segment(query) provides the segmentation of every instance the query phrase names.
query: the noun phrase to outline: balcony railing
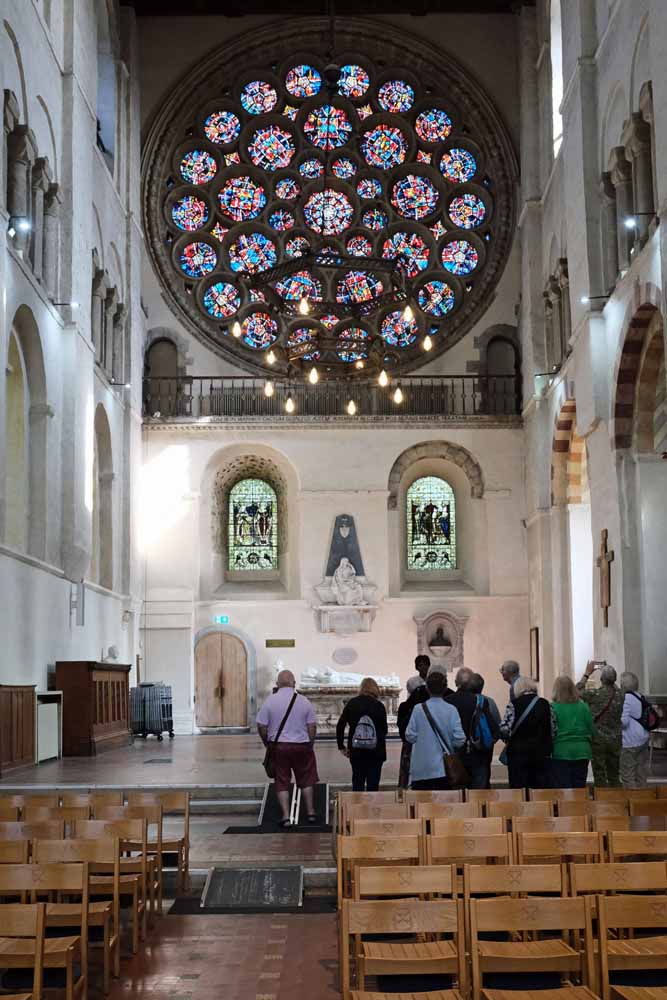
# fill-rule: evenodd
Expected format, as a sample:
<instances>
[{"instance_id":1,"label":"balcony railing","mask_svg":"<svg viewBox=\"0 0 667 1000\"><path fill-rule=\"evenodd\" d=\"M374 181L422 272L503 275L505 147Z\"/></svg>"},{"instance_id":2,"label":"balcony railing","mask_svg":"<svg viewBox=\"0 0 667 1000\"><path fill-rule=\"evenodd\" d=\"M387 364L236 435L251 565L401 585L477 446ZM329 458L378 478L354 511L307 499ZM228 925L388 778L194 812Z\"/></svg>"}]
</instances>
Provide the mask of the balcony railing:
<instances>
[{"instance_id":1,"label":"balcony railing","mask_svg":"<svg viewBox=\"0 0 667 1000\"><path fill-rule=\"evenodd\" d=\"M512 375L454 375L450 376L406 376L384 388L371 379L323 380L316 384L275 381L273 396L264 393L265 380L259 378L190 376L145 378L143 385L143 416L157 420L218 419L222 420L249 419L264 420L274 418L284 419L348 417L349 400L354 400L357 417L399 418L404 417L440 417L515 416L521 413L520 377ZM402 403L396 403L392 397L399 383L403 396ZM293 401L293 413L285 411L288 395Z\"/></svg>"}]
</instances>

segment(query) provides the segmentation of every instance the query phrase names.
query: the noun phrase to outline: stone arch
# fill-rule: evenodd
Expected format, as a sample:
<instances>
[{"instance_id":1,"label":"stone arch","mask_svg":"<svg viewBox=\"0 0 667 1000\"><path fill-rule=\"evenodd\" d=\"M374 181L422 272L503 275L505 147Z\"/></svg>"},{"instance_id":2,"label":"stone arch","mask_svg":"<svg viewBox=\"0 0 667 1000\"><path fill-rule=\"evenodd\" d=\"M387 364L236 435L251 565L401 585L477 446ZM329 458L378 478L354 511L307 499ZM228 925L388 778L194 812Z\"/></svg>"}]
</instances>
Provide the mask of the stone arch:
<instances>
[{"instance_id":1,"label":"stone arch","mask_svg":"<svg viewBox=\"0 0 667 1000\"><path fill-rule=\"evenodd\" d=\"M629 116L629 108L628 101L622 83L618 80L610 89L604 114L602 118L603 125L600 132L600 172L607 171L609 156L612 149L620 143L624 123Z\"/></svg>"},{"instance_id":2,"label":"stone arch","mask_svg":"<svg viewBox=\"0 0 667 1000\"><path fill-rule=\"evenodd\" d=\"M9 22L5 19L4 27L11 44L15 59L19 82L20 86L22 111L21 120L26 127L29 127L29 107L25 71L20 48L17 38Z\"/></svg>"},{"instance_id":3,"label":"stone arch","mask_svg":"<svg viewBox=\"0 0 667 1000\"><path fill-rule=\"evenodd\" d=\"M641 20L633 50L630 78L630 94L631 110L637 110L639 106L639 94L644 83L650 79L649 16L647 12Z\"/></svg>"},{"instance_id":4,"label":"stone arch","mask_svg":"<svg viewBox=\"0 0 667 1000\"><path fill-rule=\"evenodd\" d=\"M269 484L276 494L278 509L278 548L279 560L288 543L287 524L287 483L278 465L267 457L251 454L232 459L221 467L214 476L211 510L213 548L225 557L225 565L227 553L228 497L233 487L243 479L252 478L262 479Z\"/></svg>"},{"instance_id":5,"label":"stone arch","mask_svg":"<svg viewBox=\"0 0 667 1000\"><path fill-rule=\"evenodd\" d=\"M58 180L58 157L55 131L52 118L45 100L41 95L37 95L36 101L41 108L44 114L50 138L53 163L53 182L57 184Z\"/></svg>"},{"instance_id":6,"label":"stone arch","mask_svg":"<svg viewBox=\"0 0 667 1000\"><path fill-rule=\"evenodd\" d=\"M96 583L112 591L114 582L113 561L113 485L114 475L111 431L107 413L103 405L99 403L96 408L94 418L94 453L91 575Z\"/></svg>"},{"instance_id":7,"label":"stone arch","mask_svg":"<svg viewBox=\"0 0 667 1000\"><path fill-rule=\"evenodd\" d=\"M150 328L147 333L144 342L144 359L152 345L159 340L168 340L174 343L176 347L178 355L178 375L185 375L187 370L187 366L194 364L194 360L190 352L190 343L186 337L178 331L171 327L162 326Z\"/></svg>"},{"instance_id":8,"label":"stone arch","mask_svg":"<svg viewBox=\"0 0 667 1000\"><path fill-rule=\"evenodd\" d=\"M648 283L638 287L635 302L629 309L624 322L625 334L615 368L612 420L612 446L618 450L632 447L638 427L637 419L643 408L642 432L645 428L646 400L651 393L640 392L640 376L647 348L652 336L654 322L658 322L656 315L660 315L660 322L662 326L662 303L660 291L653 284ZM649 361L649 369L655 366L656 359L654 355Z\"/></svg>"},{"instance_id":9,"label":"stone arch","mask_svg":"<svg viewBox=\"0 0 667 1000\"><path fill-rule=\"evenodd\" d=\"M399 485L404 475L410 466L423 459L439 459L449 461L459 466L465 473L470 483L472 498L482 498L484 494L484 484L482 471L479 464L469 451L461 446L445 442L430 441L413 446L400 454L394 463L390 472L388 482L388 510L397 510Z\"/></svg>"},{"instance_id":10,"label":"stone arch","mask_svg":"<svg viewBox=\"0 0 667 1000\"><path fill-rule=\"evenodd\" d=\"M551 482L551 506L562 507L572 504L579 504L588 501L586 444L584 439L576 433L576 401L568 398L561 407L556 419L552 443Z\"/></svg>"}]
</instances>

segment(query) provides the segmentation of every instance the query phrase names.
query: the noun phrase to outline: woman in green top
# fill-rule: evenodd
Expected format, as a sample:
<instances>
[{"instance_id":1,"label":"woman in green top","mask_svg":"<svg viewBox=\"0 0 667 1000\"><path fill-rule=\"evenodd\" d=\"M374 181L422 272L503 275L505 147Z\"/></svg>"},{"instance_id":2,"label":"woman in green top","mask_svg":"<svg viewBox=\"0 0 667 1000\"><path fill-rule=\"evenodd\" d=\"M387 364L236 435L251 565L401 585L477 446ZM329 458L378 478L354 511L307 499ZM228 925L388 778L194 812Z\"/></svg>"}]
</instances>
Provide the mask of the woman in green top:
<instances>
[{"instance_id":1,"label":"woman in green top","mask_svg":"<svg viewBox=\"0 0 667 1000\"><path fill-rule=\"evenodd\" d=\"M552 787L557 788L586 787L588 766L592 753L592 741L594 726L590 708L581 698L573 680L568 676L562 675L556 678L553 689L551 708L556 721L556 735L554 739L551 762L552 768Z\"/></svg>"}]
</instances>

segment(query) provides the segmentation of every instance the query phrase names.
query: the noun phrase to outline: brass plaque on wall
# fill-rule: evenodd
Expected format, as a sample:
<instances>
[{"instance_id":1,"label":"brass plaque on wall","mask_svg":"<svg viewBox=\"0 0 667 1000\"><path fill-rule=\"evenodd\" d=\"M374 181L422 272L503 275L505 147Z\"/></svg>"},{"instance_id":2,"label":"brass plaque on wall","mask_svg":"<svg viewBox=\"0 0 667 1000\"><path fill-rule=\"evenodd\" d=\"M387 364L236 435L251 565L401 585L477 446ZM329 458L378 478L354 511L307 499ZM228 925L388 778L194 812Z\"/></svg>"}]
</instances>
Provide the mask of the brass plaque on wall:
<instances>
[{"instance_id":1,"label":"brass plaque on wall","mask_svg":"<svg viewBox=\"0 0 667 1000\"><path fill-rule=\"evenodd\" d=\"M295 639L266 639L265 644L266 648L295 648Z\"/></svg>"}]
</instances>

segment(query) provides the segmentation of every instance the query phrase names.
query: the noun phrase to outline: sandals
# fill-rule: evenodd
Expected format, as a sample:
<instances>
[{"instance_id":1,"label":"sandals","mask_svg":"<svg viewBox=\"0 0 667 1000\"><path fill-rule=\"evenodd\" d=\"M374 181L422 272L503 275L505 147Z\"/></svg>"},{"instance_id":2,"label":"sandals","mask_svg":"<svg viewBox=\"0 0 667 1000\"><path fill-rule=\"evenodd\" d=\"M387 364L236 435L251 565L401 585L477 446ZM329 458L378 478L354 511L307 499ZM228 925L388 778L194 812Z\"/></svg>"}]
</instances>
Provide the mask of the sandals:
<instances>
[{"instance_id":1,"label":"sandals","mask_svg":"<svg viewBox=\"0 0 667 1000\"><path fill-rule=\"evenodd\" d=\"M291 826L291 822L289 818L285 818L285 819L280 820L278 824L279 828L284 829L288 828Z\"/></svg>"}]
</instances>

